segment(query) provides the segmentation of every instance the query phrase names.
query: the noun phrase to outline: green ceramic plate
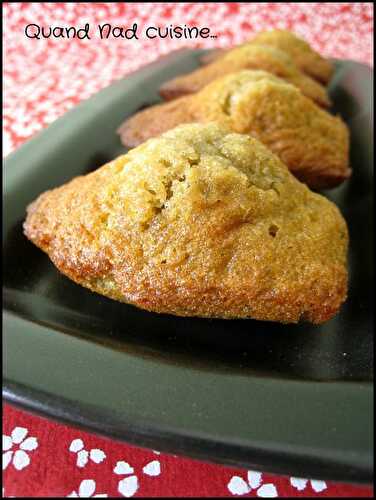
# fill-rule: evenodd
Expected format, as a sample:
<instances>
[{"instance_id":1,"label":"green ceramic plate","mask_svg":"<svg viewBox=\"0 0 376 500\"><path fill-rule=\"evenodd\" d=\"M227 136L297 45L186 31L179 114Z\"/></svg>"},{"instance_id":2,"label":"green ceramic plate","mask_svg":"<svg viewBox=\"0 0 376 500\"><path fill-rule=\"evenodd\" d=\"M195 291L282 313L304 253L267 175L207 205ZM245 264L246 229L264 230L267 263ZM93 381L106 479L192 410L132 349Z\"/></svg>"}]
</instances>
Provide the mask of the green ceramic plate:
<instances>
[{"instance_id":1,"label":"green ceramic plate","mask_svg":"<svg viewBox=\"0 0 376 500\"><path fill-rule=\"evenodd\" d=\"M372 342L373 338L372 297L373 266L371 226L372 188L372 73L368 67L349 61L339 61L330 90L337 112L341 113L351 128L353 177L340 187L326 194L339 205L348 223L351 237L349 298L337 317L321 326L302 325L290 326L254 321L223 321L157 315L109 300L80 287L58 273L47 257L23 237L22 228L26 205L42 192L98 167L124 151L115 132L123 119L142 107L158 100L157 89L164 80L197 67L200 51L185 51L172 54L112 85L78 106L7 158L5 162L3 255L4 259L4 374L3 395L7 401L28 409L96 432L139 445L218 462L296 476L360 482L371 481L373 468Z\"/></svg>"}]
</instances>

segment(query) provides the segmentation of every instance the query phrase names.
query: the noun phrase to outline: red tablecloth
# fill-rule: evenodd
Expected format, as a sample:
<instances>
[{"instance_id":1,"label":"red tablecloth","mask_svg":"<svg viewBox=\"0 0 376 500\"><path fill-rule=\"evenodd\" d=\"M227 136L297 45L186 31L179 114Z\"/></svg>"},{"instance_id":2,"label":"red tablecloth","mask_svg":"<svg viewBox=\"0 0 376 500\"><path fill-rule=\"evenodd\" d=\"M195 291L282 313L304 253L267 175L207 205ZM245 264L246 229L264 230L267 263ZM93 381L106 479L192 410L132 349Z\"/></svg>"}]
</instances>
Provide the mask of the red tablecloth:
<instances>
[{"instance_id":1,"label":"red tablecloth","mask_svg":"<svg viewBox=\"0 0 376 500\"><path fill-rule=\"evenodd\" d=\"M278 27L292 30L303 36L317 49L327 56L353 59L372 64L373 54L373 5L369 3L261 3L159 3L10 3L4 5L4 38L5 48L3 130L5 155L76 104L117 79L171 50L187 46L227 46L244 41L257 31ZM285 477L213 465L133 447L99 437L19 411L5 405L3 423L3 496L257 496L261 497L284 496L373 496L371 488ZM83 27L87 22L93 30L100 23L129 27L136 22L141 33L146 26L185 25L208 26L217 37L194 42L180 39L153 39L126 40L121 38L101 39L93 32L90 40L66 39L32 39L25 37L25 25Z\"/></svg>"}]
</instances>

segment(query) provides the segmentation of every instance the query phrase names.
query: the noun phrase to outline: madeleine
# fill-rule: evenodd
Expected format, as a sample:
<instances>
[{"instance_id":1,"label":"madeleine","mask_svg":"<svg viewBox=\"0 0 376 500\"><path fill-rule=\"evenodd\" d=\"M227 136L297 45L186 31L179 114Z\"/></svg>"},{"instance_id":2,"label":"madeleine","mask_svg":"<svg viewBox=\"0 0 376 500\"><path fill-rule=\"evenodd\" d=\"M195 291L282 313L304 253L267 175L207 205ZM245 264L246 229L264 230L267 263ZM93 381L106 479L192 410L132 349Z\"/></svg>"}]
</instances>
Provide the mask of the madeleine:
<instances>
[{"instance_id":1,"label":"madeleine","mask_svg":"<svg viewBox=\"0 0 376 500\"><path fill-rule=\"evenodd\" d=\"M61 272L77 283L107 297L159 313L219 318L247 318L292 323L304 320L319 324L335 315L346 296L347 284L346 258L348 238L346 224L335 205L320 195L315 194L293 177L283 163L256 139L236 133L215 124L192 124L179 127L145 143L90 174L76 178L61 187L46 192L28 207L24 229L26 236L46 253Z\"/></svg>"}]
</instances>

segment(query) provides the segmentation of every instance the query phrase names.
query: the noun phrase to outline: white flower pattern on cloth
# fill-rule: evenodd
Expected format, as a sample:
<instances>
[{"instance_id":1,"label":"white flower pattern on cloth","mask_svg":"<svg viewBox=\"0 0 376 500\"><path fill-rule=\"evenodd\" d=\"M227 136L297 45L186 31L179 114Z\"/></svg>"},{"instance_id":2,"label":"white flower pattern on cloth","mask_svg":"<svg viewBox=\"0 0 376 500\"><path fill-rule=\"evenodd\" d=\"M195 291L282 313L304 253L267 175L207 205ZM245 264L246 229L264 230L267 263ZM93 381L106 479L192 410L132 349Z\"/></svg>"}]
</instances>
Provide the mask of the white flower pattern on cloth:
<instances>
[{"instance_id":1,"label":"white flower pattern on cloth","mask_svg":"<svg viewBox=\"0 0 376 500\"><path fill-rule=\"evenodd\" d=\"M321 480L310 480L302 478L290 477L290 484L299 491L302 491L306 489L308 482L310 482L312 489L317 493L319 493L323 491L328 488L327 487L326 482Z\"/></svg>"},{"instance_id":2,"label":"white flower pattern on cloth","mask_svg":"<svg viewBox=\"0 0 376 500\"><path fill-rule=\"evenodd\" d=\"M133 496L138 491L139 487L139 482L138 478L135 474L134 468L127 462L123 461L118 461L114 467L113 472L118 475L123 475L128 476L119 481L118 486L118 490L123 496L128 498ZM155 477L160 475L161 469L159 460L154 460L149 462L143 467L142 472L146 475L151 477ZM159 452L154 452L155 454L159 454Z\"/></svg>"},{"instance_id":3,"label":"white flower pattern on cloth","mask_svg":"<svg viewBox=\"0 0 376 500\"><path fill-rule=\"evenodd\" d=\"M69 451L77 454L76 465L81 468L85 467L90 460L97 464L101 463L106 457L105 453L101 450L96 448L88 451L84 447L84 442L80 439L75 439L70 443Z\"/></svg>"},{"instance_id":4,"label":"white flower pattern on cloth","mask_svg":"<svg viewBox=\"0 0 376 500\"><path fill-rule=\"evenodd\" d=\"M262 484L262 473L250 470L247 473L247 481L239 476L233 476L227 485L228 489L232 495L237 495L239 496L249 494L252 490L256 490L256 496L263 498L270 498L277 497L278 493L276 488L274 484L270 483Z\"/></svg>"},{"instance_id":5,"label":"white flower pattern on cloth","mask_svg":"<svg viewBox=\"0 0 376 500\"><path fill-rule=\"evenodd\" d=\"M81 482L78 489L78 492L74 491L70 493L67 497L77 497L81 498L96 497L106 497L109 495L105 494L94 494L96 489L96 483L94 480L90 479L85 479L81 481Z\"/></svg>"},{"instance_id":6,"label":"white flower pattern on cloth","mask_svg":"<svg viewBox=\"0 0 376 500\"><path fill-rule=\"evenodd\" d=\"M28 433L28 429L21 427L16 427L11 431L11 436L3 435L2 438L3 445L2 465L2 469L5 470L11 462L17 470L22 470L30 464L30 459L28 452L34 451L38 446L38 440L34 437L26 437ZM14 449L14 445L18 445L18 449Z\"/></svg>"}]
</instances>

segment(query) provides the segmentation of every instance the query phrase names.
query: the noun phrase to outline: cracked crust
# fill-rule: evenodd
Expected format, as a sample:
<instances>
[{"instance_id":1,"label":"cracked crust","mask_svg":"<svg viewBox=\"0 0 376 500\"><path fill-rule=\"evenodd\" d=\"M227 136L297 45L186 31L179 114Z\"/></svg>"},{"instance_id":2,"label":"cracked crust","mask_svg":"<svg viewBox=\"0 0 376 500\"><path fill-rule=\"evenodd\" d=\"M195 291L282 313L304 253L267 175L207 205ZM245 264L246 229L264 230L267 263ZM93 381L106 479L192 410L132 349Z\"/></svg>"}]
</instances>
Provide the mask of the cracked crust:
<instances>
[{"instance_id":1,"label":"cracked crust","mask_svg":"<svg viewBox=\"0 0 376 500\"><path fill-rule=\"evenodd\" d=\"M232 132L215 124L190 124L170 131L157 139L153 139L88 175L76 178L61 187L44 193L28 207L24 230L27 237L48 254L52 261L61 272L77 283L103 295L152 311L185 316L232 318L250 318L288 323L303 319L316 323L326 321L335 314L346 297L347 281L346 258L348 238L346 225L337 208L325 198L312 192L293 177L279 159L254 138Z\"/></svg>"},{"instance_id":2,"label":"cracked crust","mask_svg":"<svg viewBox=\"0 0 376 500\"><path fill-rule=\"evenodd\" d=\"M214 80L228 74L247 69L263 70L281 78L300 89L304 95L314 101L319 105L326 108L330 107L331 103L325 88L320 84L301 72L296 66L287 54L275 48L265 45L249 44L231 50L217 61L204 67L202 67L186 75L183 75L166 82L160 87L160 94L164 99L169 100L188 94L195 93Z\"/></svg>"},{"instance_id":3,"label":"cracked crust","mask_svg":"<svg viewBox=\"0 0 376 500\"><path fill-rule=\"evenodd\" d=\"M235 132L249 134L257 138L279 156L297 178L316 189L335 187L351 175L349 164L349 137L348 130L341 118L333 116L318 107L293 86L267 72L245 70L216 80L196 94L180 98L170 102L154 106L138 113L123 123L118 132L123 143L128 147L133 147L178 125L191 122L203 122L216 121L229 127Z\"/></svg>"},{"instance_id":4,"label":"cracked crust","mask_svg":"<svg viewBox=\"0 0 376 500\"><path fill-rule=\"evenodd\" d=\"M273 30L260 33L244 45L257 43L270 46L281 50L289 55L299 69L311 77L325 85L328 84L333 74L333 66L331 62L323 57L317 52L305 41L289 31L281 30ZM209 64L224 56L230 50L220 49L215 49L204 55L201 59L202 64Z\"/></svg>"}]
</instances>

